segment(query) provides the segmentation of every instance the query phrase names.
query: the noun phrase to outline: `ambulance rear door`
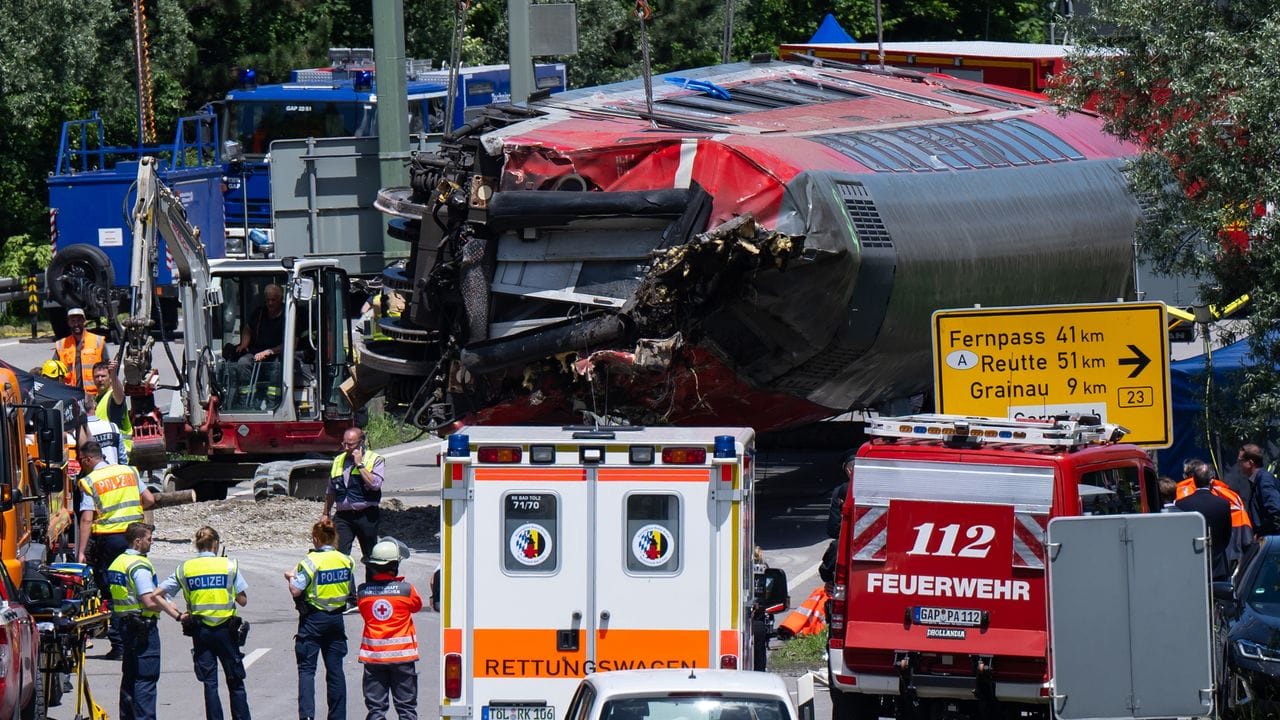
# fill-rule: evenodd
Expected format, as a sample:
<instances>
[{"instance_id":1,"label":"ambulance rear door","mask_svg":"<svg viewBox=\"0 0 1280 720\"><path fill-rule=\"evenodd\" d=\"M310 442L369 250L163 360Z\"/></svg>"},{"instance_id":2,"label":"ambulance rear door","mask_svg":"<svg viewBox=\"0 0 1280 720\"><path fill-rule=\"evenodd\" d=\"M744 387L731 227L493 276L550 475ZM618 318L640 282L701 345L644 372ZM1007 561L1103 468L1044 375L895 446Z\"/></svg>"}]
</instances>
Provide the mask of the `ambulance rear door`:
<instances>
[{"instance_id":1,"label":"ambulance rear door","mask_svg":"<svg viewBox=\"0 0 1280 720\"><path fill-rule=\"evenodd\" d=\"M738 667L742 659L742 605L749 600L750 544L744 543L741 528L743 508L741 451L714 458L713 435L702 429L685 442L673 437L668 443L650 445L645 438L630 438L629 443L655 448L655 464L628 463L628 448L610 449L606 462L594 469L596 520L591 544L595 583L592 616L594 631L592 652L595 671L648 668Z\"/></svg>"},{"instance_id":2,"label":"ambulance rear door","mask_svg":"<svg viewBox=\"0 0 1280 720\"><path fill-rule=\"evenodd\" d=\"M741 631L742 584L730 580L742 576L749 541L732 523L742 521L742 459L750 447L750 431L656 429L619 431L548 428L475 428L466 429L469 456L461 473L446 466L446 497L466 497L465 523L445 523L442 550L453 572L444 585L466 584L446 592L455 605L442 609L443 651L461 654L462 676L457 698L442 702L442 715L470 715L484 720L561 720L577 681L590 672L641 667L707 667L719 662L722 642L740 657L741 639L719 630ZM715 459L714 432L733 433L735 458Z\"/></svg>"}]
</instances>

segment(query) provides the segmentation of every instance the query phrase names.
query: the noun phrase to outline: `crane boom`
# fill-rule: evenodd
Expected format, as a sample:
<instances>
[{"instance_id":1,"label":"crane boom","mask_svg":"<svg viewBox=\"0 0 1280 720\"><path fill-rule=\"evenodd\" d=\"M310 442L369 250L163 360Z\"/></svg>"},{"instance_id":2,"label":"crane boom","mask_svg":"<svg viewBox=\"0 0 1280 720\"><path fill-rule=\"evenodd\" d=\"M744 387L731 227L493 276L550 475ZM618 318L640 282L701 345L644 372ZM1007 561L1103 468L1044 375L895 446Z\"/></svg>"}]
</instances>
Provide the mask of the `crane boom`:
<instances>
[{"instance_id":1,"label":"crane boom","mask_svg":"<svg viewBox=\"0 0 1280 720\"><path fill-rule=\"evenodd\" d=\"M131 273L132 296L130 317L124 321L124 371L126 388L141 386L152 370L151 351L154 342L150 332L154 322L152 313L156 272L160 258L158 236L163 239L173 261L184 328L183 363L180 381L186 419L193 429L205 425L211 393L212 370L210 309L221 304L220 290L212 284L208 261L199 230L189 222L180 200L158 177L155 157L146 156L140 159L137 180L137 198L133 212L133 249Z\"/></svg>"}]
</instances>

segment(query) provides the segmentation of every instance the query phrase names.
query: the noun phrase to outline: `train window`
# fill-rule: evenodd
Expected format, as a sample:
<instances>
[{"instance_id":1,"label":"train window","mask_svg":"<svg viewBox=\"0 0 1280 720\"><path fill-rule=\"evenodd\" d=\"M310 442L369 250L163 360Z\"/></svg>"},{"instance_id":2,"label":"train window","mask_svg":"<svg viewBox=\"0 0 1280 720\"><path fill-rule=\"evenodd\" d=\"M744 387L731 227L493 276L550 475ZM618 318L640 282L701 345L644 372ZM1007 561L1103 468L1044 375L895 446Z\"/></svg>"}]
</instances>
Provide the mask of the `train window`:
<instances>
[{"instance_id":1,"label":"train window","mask_svg":"<svg viewBox=\"0 0 1280 720\"><path fill-rule=\"evenodd\" d=\"M878 172L931 171L954 169L976 169L1084 159L1083 155L1048 130L1017 118L998 122L984 122L844 133L837 135L816 136L812 138L830 147Z\"/></svg>"}]
</instances>

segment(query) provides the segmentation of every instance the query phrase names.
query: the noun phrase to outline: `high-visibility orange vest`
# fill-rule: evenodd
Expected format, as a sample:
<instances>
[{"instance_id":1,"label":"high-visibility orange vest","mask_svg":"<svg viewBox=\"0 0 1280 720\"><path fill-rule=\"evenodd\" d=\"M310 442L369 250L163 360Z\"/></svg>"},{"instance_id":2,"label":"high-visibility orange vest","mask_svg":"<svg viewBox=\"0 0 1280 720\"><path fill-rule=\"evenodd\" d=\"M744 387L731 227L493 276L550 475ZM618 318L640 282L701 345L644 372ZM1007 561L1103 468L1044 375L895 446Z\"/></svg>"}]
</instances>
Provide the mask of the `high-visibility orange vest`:
<instances>
[{"instance_id":1,"label":"high-visibility orange vest","mask_svg":"<svg viewBox=\"0 0 1280 720\"><path fill-rule=\"evenodd\" d=\"M1253 528L1246 508L1240 496L1225 483L1216 478L1211 481L1210 489L1213 494L1229 502L1231 506L1231 519L1233 528L1244 527ZM1175 498L1180 500L1192 494L1196 489L1193 478L1189 477L1178 483Z\"/></svg>"},{"instance_id":2,"label":"high-visibility orange vest","mask_svg":"<svg viewBox=\"0 0 1280 720\"><path fill-rule=\"evenodd\" d=\"M82 387L88 392L96 395L97 390L92 371L94 364L103 360L106 349L106 342L103 337L86 329L82 334L83 342L78 344L74 335L69 335L57 341L55 351L59 359L68 369L68 373L64 377L64 382L69 385ZM75 373L78 363L80 370L79 374Z\"/></svg>"},{"instance_id":3,"label":"high-visibility orange vest","mask_svg":"<svg viewBox=\"0 0 1280 720\"><path fill-rule=\"evenodd\" d=\"M422 609L423 603L412 584L400 577L383 582L373 582L360 585L358 589L358 606L365 624L360 646L358 660L363 663L394 663L415 662L420 658L412 614Z\"/></svg>"},{"instance_id":4,"label":"high-visibility orange vest","mask_svg":"<svg viewBox=\"0 0 1280 720\"><path fill-rule=\"evenodd\" d=\"M820 632L825 628L824 609L829 596L824 585L820 585L806 599L801 605L790 613L778 626L778 634L785 638L795 636L815 634Z\"/></svg>"}]
</instances>

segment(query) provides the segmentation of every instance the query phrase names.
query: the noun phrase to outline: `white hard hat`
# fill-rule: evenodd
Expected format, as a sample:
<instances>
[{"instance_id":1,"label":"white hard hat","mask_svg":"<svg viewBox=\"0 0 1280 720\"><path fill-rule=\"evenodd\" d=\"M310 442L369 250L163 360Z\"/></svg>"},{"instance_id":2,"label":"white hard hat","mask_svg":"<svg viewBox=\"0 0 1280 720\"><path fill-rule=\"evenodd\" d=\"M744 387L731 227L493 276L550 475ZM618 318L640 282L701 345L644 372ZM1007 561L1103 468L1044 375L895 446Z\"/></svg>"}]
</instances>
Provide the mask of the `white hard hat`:
<instances>
[{"instance_id":1,"label":"white hard hat","mask_svg":"<svg viewBox=\"0 0 1280 720\"><path fill-rule=\"evenodd\" d=\"M369 564L388 564L397 562L408 557L408 548L394 538L383 538L373 547L368 560Z\"/></svg>"},{"instance_id":2,"label":"white hard hat","mask_svg":"<svg viewBox=\"0 0 1280 720\"><path fill-rule=\"evenodd\" d=\"M77 308L72 308L67 311L67 317L78 316L85 317L86 313L83 309L76 307Z\"/></svg>"}]
</instances>

